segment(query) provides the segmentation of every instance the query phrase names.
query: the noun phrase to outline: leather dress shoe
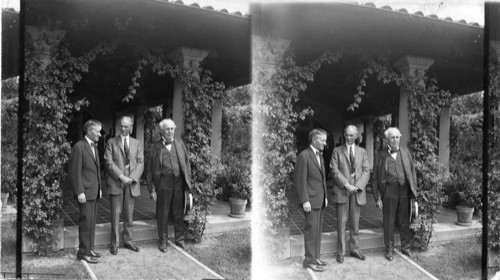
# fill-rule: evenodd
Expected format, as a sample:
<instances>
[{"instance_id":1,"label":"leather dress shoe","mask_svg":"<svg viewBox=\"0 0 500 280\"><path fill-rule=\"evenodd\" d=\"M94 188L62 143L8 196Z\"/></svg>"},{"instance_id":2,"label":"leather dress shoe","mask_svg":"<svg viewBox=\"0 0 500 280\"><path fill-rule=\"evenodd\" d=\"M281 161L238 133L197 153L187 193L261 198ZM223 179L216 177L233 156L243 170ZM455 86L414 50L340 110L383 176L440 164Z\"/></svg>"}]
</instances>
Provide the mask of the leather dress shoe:
<instances>
[{"instance_id":1,"label":"leather dress shoe","mask_svg":"<svg viewBox=\"0 0 500 280\"><path fill-rule=\"evenodd\" d=\"M324 260L318 259L316 261L316 265L322 266L326 266L327 264Z\"/></svg>"},{"instance_id":2,"label":"leather dress shoe","mask_svg":"<svg viewBox=\"0 0 500 280\"><path fill-rule=\"evenodd\" d=\"M159 250L164 253L167 252L167 247L165 242L160 242L159 245Z\"/></svg>"},{"instance_id":3,"label":"leather dress shoe","mask_svg":"<svg viewBox=\"0 0 500 280\"><path fill-rule=\"evenodd\" d=\"M139 247L138 247L132 243L124 243L124 247L133 251L138 252L140 251Z\"/></svg>"},{"instance_id":4,"label":"leather dress shoe","mask_svg":"<svg viewBox=\"0 0 500 280\"><path fill-rule=\"evenodd\" d=\"M353 257L357 258L361 260L366 260L366 256L365 256L358 252L352 252L349 254Z\"/></svg>"},{"instance_id":5,"label":"leather dress shoe","mask_svg":"<svg viewBox=\"0 0 500 280\"><path fill-rule=\"evenodd\" d=\"M183 241L175 241L175 243L174 241L175 245L179 247L180 248L185 249L185 246Z\"/></svg>"},{"instance_id":6,"label":"leather dress shoe","mask_svg":"<svg viewBox=\"0 0 500 280\"><path fill-rule=\"evenodd\" d=\"M412 257L411 254L411 253L409 249L404 249L406 250L401 250L402 254L406 255L409 259L410 258Z\"/></svg>"},{"instance_id":7,"label":"leather dress shoe","mask_svg":"<svg viewBox=\"0 0 500 280\"><path fill-rule=\"evenodd\" d=\"M336 259L337 262L339 263L343 263L344 261L344 255L342 254L337 254Z\"/></svg>"},{"instance_id":8,"label":"leather dress shoe","mask_svg":"<svg viewBox=\"0 0 500 280\"><path fill-rule=\"evenodd\" d=\"M393 249L386 249L385 254L385 258L390 261L394 260L393 259Z\"/></svg>"},{"instance_id":9,"label":"leather dress shoe","mask_svg":"<svg viewBox=\"0 0 500 280\"><path fill-rule=\"evenodd\" d=\"M101 253L96 252L93 250L91 250L90 256L94 258L99 258L101 257Z\"/></svg>"},{"instance_id":10,"label":"leather dress shoe","mask_svg":"<svg viewBox=\"0 0 500 280\"><path fill-rule=\"evenodd\" d=\"M324 270L325 269L321 266L315 264L307 263L303 263L303 267L306 269L310 269L315 272L323 272Z\"/></svg>"},{"instance_id":11,"label":"leather dress shoe","mask_svg":"<svg viewBox=\"0 0 500 280\"><path fill-rule=\"evenodd\" d=\"M113 246L110 248L110 253L114 255L117 255L118 249L117 247Z\"/></svg>"},{"instance_id":12,"label":"leather dress shoe","mask_svg":"<svg viewBox=\"0 0 500 280\"><path fill-rule=\"evenodd\" d=\"M90 256L83 256L77 255L77 259L80 260L86 261L88 263L93 264L97 264L99 261L97 259Z\"/></svg>"}]
</instances>

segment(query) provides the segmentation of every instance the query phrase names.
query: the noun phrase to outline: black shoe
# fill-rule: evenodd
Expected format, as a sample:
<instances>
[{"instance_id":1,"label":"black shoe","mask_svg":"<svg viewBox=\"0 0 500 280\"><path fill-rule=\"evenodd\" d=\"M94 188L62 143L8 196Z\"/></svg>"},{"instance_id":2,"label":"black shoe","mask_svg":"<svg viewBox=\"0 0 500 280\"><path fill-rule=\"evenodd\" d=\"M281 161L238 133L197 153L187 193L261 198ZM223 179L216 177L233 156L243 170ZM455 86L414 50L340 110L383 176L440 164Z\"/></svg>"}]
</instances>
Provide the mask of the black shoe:
<instances>
[{"instance_id":1,"label":"black shoe","mask_svg":"<svg viewBox=\"0 0 500 280\"><path fill-rule=\"evenodd\" d=\"M393 259L393 249L386 249L385 254L385 258L390 261L394 260Z\"/></svg>"},{"instance_id":2,"label":"black shoe","mask_svg":"<svg viewBox=\"0 0 500 280\"><path fill-rule=\"evenodd\" d=\"M342 254L337 254L336 259L337 262L339 263L343 263L344 261L344 255Z\"/></svg>"},{"instance_id":3,"label":"black shoe","mask_svg":"<svg viewBox=\"0 0 500 280\"><path fill-rule=\"evenodd\" d=\"M321 266L315 264L307 263L303 263L303 267L307 269L310 269L315 272L323 272L324 270L325 269Z\"/></svg>"},{"instance_id":4,"label":"black shoe","mask_svg":"<svg viewBox=\"0 0 500 280\"><path fill-rule=\"evenodd\" d=\"M117 255L118 249L117 247L113 246L110 248L110 253L113 255Z\"/></svg>"},{"instance_id":5,"label":"black shoe","mask_svg":"<svg viewBox=\"0 0 500 280\"><path fill-rule=\"evenodd\" d=\"M183 241L175 241L175 243L174 241L175 245L179 247L180 248L185 249L185 246Z\"/></svg>"},{"instance_id":6,"label":"black shoe","mask_svg":"<svg viewBox=\"0 0 500 280\"><path fill-rule=\"evenodd\" d=\"M80 260L86 261L88 263L93 264L97 264L99 261L97 259L90 256L83 256L77 255L77 259Z\"/></svg>"},{"instance_id":7,"label":"black shoe","mask_svg":"<svg viewBox=\"0 0 500 280\"><path fill-rule=\"evenodd\" d=\"M326 262L320 259L317 259L316 261L316 265L322 266L326 266L328 264Z\"/></svg>"},{"instance_id":8,"label":"black shoe","mask_svg":"<svg viewBox=\"0 0 500 280\"><path fill-rule=\"evenodd\" d=\"M412 257L411 254L411 253L409 249L403 249L405 250L401 250L402 254L406 255L409 259L410 258Z\"/></svg>"},{"instance_id":9,"label":"black shoe","mask_svg":"<svg viewBox=\"0 0 500 280\"><path fill-rule=\"evenodd\" d=\"M132 243L124 243L124 247L133 251L138 252L140 251L139 247L138 247Z\"/></svg>"},{"instance_id":10,"label":"black shoe","mask_svg":"<svg viewBox=\"0 0 500 280\"><path fill-rule=\"evenodd\" d=\"M353 257L357 258L361 260L366 260L366 256L365 256L358 252L352 252L349 254Z\"/></svg>"},{"instance_id":11,"label":"black shoe","mask_svg":"<svg viewBox=\"0 0 500 280\"><path fill-rule=\"evenodd\" d=\"M101 257L101 253L96 252L93 250L91 250L90 257L96 258L100 258Z\"/></svg>"},{"instance_id":12,"label":"black shoe","mask_svg":"<svg viewBox=\"0 0 500 280\"><path fill-rule=\"evenodd\" d=\"M159 242L159 250L164 253L167 252L167 247L165 242Z\"/></svg>"}]
</instances>

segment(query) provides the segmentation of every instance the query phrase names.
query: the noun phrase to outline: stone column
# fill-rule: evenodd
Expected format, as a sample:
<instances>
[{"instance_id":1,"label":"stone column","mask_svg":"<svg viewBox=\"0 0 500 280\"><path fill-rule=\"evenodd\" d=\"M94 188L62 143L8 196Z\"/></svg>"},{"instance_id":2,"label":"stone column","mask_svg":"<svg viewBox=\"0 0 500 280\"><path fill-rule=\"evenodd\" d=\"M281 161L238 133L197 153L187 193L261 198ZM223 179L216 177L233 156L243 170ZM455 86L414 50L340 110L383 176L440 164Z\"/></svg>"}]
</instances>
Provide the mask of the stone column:
<instances>
[{"instance_id":1,"label":"stone column","mask_svg":"<svg viewBox=\"0 0 500 280\"><path fill-rule=\"evenodd\" d=\"M136 139L139 140L144 146L144 136L145 132L144 123L144 113L146 109L146 106L142 105L139 105L136 109L136 118L134 121L134 122L136 126Z\"/></svg>"},{"instance_id":2,"label":"stone column","mask_svg":"<svg viewBox=\"0 0 500 280\"><path fill-rule=\"evenodd\" d=\"M217 156L219 157L221 152L222 140L222 100L219 100L214 103L212 110L212 127L211 146L213 155Z\"/></svg>"},{"instance_id":3,"label":"stone column","mask_svg":"<svg viewBox=\"0 0 500 280\"><path fill-rule=\"evenodd\" d=\"M439 162L448 168L449 168L450 148L450 121L451 123L450 108L448 107L442 109L440 113L439 126Z\"/></svg>"},{"instance_id":4,"label":"stone column","mask_svg":"<svg viewBox=\"0 0 500 280\"><path fill-rule=\"evenodd\" d=\"M176 64L183 67L188 68L192 62L199 63L207 56L208 52L207 50L188 48L183 47L169 54L169 58ZM173 103L173 111L172 109L173 120L176 124L175 135L176 138L180 138L184 131L184 115L182 99L182 84L178 79L174 80Z\"/></svg>"},{"instance_id":5,"label":"stone column","mask_svg":"<svg viewBox=\"0 0 500 280\"><path fill-rule=\"evenodd\" d=\"M365 129L364 131L365 135L366 151L368 155L370 169L374 168L373 167L374 153L374 119L376 119L372 116L368 116L365 121Z\"/></svg>"},{"instance_id":6,"label":"stone column","mask_svg":"<svg viewBox=\"0 0 500 280\"><path fill-rule=\"evenodd\" d=\"M429 58L418 57L412 56L405 56L396 63L396 67L404 74L408 75L412 77L416 77L420 76L422 72L428 69L433 63L435 59ZM402 135L400 142L400 145L406 148L409 140L409 127L408 104L408 97L409 93L408 90L402 87L400 91L399 112L398 117L399 129Z\"/></svg>"}]
</instances>

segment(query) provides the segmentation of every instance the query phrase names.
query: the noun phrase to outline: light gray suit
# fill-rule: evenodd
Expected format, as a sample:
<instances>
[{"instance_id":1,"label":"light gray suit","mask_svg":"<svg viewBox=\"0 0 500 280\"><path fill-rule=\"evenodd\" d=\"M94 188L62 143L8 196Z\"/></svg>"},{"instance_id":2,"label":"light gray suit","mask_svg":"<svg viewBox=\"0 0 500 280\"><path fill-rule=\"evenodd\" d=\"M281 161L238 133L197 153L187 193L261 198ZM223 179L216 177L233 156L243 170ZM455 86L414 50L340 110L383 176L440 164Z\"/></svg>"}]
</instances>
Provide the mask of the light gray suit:
<instances>
[{"instance_id":1,"label":"light gray suit","mask_svg":"<svg viewBox=\"0 0 500 280\"><path fill-rule=\"evenodd\" d=\"M334 149L330 163L334 180L334 186L333 190L334 196L333 200L335 203L337 215L338 235L338 250L339 254L345 254L346 250L345 236L346 224L348 213L350 220L350 252L358 252L359 230L360 206L366 204L366 186L370 178L368 156L364 149L354 145L354 154L355 158L354 165L355 171L353 176L351 176L351 168L349 158L349 152L346 144ZM350 195L344 186L348 183L362 190L360 192Z\"/></svg>"},{"instance_id":2,"label":"light gray suit","mask_svg":"<svg viewBox=\"0 0 500 280\"><path fill-rule=\"evenodd\" d=\"M110 195L111 213L112 218L111 221L112 228L111 233L111 246L118 247L119 237L119 221L122 208L124 211L124 228L123 232L124 238L124 243L132 242L134 198L140 196L140 178L144 169L144 161L143 146L141 142L129 136L129 142L128 167L126 163L127 159L125 155L124 144L120 135L108 140L104 157L106 163L108 191ZM119 178L122 174L134 180L132 184L128 185L124 185Z\"/></svg>"}]
</instances>

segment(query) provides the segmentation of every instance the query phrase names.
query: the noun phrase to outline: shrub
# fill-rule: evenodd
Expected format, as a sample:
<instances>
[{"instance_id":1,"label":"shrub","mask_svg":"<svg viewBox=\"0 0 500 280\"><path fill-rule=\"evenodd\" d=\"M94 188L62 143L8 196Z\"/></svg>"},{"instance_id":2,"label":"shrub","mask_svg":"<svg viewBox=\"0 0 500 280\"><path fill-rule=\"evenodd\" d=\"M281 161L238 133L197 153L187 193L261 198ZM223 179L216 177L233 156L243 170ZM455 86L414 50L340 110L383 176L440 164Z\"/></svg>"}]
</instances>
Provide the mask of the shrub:
<instances>
[{"instance_id":1,"label":"shrub","mask_svg":"<svg viewBox=\"0 0 500 280\"><path fill-rule=\"evenodd\" d=\"M456 206L458 205L463 206L470 207L475 209L476 213L481 211L482 181L482 175L480 170L476 169L472 169L464 165L460 168L456 168L451 174L450 182L447 187L446 190L447 195L452 205Z\"/></svg>"},{"instance_id":2,"label":"shrub","mask_svg":"<svg viewBox=\"0 0 500 280\"><path fill-rule=\"evenodd\" d=\"M18 121L17 116L18 100L18 90L19 78L11 78L2 81L2 87L1 118L2 122L1 129L1 145L2 149L1 162L1 191L7 193L12 197L14 197L16 193L17 177L17 139Z\"/></svg>"}]
</instances>

